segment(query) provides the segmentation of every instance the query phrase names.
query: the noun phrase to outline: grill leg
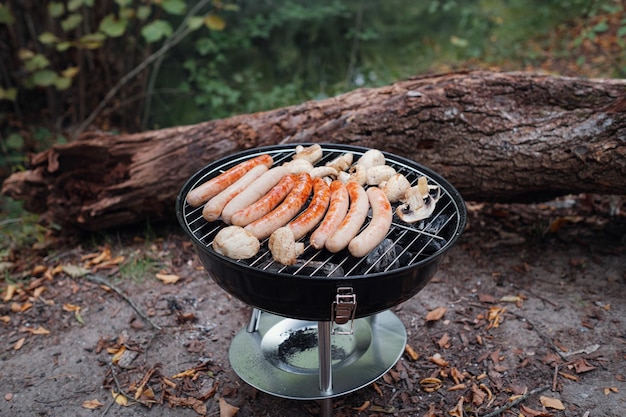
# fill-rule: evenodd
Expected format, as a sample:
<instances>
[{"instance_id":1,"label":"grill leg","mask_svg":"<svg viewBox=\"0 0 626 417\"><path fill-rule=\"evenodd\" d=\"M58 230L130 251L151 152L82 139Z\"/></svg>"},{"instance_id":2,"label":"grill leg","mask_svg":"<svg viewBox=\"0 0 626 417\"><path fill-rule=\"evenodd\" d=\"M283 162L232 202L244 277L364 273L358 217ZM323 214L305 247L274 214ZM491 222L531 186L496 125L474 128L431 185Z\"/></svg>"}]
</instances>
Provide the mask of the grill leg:
<instances>
[{"instance_id":1,"label":"grill leg","mask_svg":"<svg viewBox=\"0 0 626 417\"><path fill-rule=\"evenodd\" d=\"M318 324L318 346L319 368L319 387L321 393L330 395L332 392L332 364L331 341L331 335L332 321L320 321ZM332 398L328 398L321 400L321 415L324 417L331 417L333 409L333 402Z\"/></svg>"},{"instance_id":2,"label":"grill leg","mask_svg":"<svg viewBox=\"0 0 626 417\"><path fill-rule=\"evenodd\" d=\"M246 330L247 330L248 333L253 333L257 331L258 330L259 322L261 314L261 310L254 308L253 307L250 319Z\"/></svg>"}]
</instances>

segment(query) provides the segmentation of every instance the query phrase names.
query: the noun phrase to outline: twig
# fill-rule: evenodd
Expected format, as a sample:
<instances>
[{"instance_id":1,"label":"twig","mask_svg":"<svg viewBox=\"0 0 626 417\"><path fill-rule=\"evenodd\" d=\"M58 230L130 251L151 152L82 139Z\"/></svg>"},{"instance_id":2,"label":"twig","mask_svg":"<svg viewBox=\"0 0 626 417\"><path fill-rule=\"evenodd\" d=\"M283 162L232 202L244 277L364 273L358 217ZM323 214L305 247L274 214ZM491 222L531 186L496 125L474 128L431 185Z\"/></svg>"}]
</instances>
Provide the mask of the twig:
<instances>
[{"instance_id":1,"label":"twig","mask_svg":"<svg viewBox=\"0 0 626 417\"><path fill-rule=\"evenodd\" d=\"M150 320L150 318L141 311L128 296L123 293L123 291L116 286L105 279L97 275L92 274L88 274L84 276L88 281L109 287L127 302L143 320L151 325L154 329L158 330L162 330L162 328Z\"/></svg>"},{"instance_id":2,"label":"twig","mask_svg":"<svg viewBox=\"0 0 626 417\"><path fill-rule=\"evenodd\" d=\"M503 406L496 409L488 414L481 416L484 417L494 417L499 415L511 408L515 406L528 398L533 395L538 394L550 388L549 386L544 386L535 389L521 396L515 400L510 402Z\"/></svg>"},{"instance_id":3,"label":"twig","mask_svg":"<svg viewBox=\"0 0 626 417\"><path fill-rule=\"evenodd\" d=\"M536 325L527 318L515 312L509 311L508 313L513 315L520 319L525 320L529 324L530 324L535 332L545 343L549 344L554 351L563 361L567 362L568 360L549 338L539 331Z\"/></svg>"},{"instance_id":4,"label":"twig","mask_svg":"<svg viewBox=\"0 0 626 417\"><path fill-rule=\"evenodd\" d=\"M109 367L115 384L117 388L118 392L114 395L113 400L107 407L100 416L103 417L107 414L109 410L117 401L117 397L121 395L125 396L127 399L129 396L122 388L117 378L114 367L111 363L109 363Z\"/></svg>"},{"instance_id":5,"label":"twig","mask_svg":"<svg viewBox=\"0 0 626 417\"><path fill-rule=\"evenodd\" d=\"M192 30L189 26L185 26L192 15L211 0L203 0L198 3L193 8L182 21L181 25L171 37L157 50L120 79L106 95L102 101L98 105L82 123L77 128L73 135L75 139L91 124L109 102L121 89L126 83L166 53L173 47L185 38Z\"/></svg>"}]
</instances>

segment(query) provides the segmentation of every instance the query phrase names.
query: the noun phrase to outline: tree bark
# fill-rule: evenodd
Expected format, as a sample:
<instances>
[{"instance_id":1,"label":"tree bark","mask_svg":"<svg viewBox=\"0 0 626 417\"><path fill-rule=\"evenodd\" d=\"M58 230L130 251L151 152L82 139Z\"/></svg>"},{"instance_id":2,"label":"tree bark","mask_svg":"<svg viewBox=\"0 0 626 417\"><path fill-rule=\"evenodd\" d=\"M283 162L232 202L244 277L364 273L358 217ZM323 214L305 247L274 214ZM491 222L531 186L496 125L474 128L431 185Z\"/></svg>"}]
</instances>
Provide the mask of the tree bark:
<instances>
[{"instance_id":1,"label":"tree bark","mask_svg":"<svg viewBox=\"0 0 626 417\"><path fill-rule=\"evenodd\" d=\"M186 179L209 162L240 150L281 143L324 142L359 145L384 150L410 158L441 173L458 189L466 200L517 202L539 201L572 193L626 194L626 80L570 78L526 73L499 73L478 71L417 77L380 88L360 89L332 98L259 113L244 115L192 125L124 135L94 132L85 134L76 142L55 146L32 157L30 170L14 174L4 182L2 192L24 202L27 210L44 214L59 224L73 224L88 231L138 222L147 219L160 220L172 215L176 195Z\"/></svg>"}]
</instances>

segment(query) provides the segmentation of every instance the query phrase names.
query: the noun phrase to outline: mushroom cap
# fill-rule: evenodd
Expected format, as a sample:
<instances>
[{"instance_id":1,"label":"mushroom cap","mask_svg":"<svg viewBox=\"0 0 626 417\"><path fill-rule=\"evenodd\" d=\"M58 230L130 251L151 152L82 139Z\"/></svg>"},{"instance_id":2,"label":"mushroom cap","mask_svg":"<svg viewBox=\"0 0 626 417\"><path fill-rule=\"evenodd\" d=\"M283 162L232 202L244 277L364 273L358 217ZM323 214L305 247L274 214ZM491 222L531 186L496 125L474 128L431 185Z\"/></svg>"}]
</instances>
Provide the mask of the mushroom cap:
<instances>
[{"instance_id":1,"label":"mushroom cap","mask_svg":"<svg viewBox=\"0 0 626 417\"><path fill-rule=\"evenodd\" d=\"M393 203L400 201L404 196L406 192L411 186L409 181L404 175L400 173L396 173L387 180L380 183L379 186L387 196L390 202Z\"/></svg>"},{"instance_id":2,"label":"mushroom cap","mask_svg":"<svg viewBox=\"0 0 626 417\"><path fill-rule=\"evenodd\" d=\"M355 164L360 165L366 168L369 168L380 165L385 165L386 161L384 155L380 150L374 149L370 149L361 156Z\"/></svg>"},{"instance_id":3,"label":"mushroom cap","mask_svg":"<svg viewBox=\"0 0 626 417\"><path fill-rule=\"evenodd\" d=\"M219 231L215 237L212 246L216 252L232 259L247 259L256 255L260 248L260 242L254 235L243 228L239 226L228 226Z\"/></svg>"},{"instance_id":4,"label":"mushroom cap","mask_svg":"<svg viewBox=\"0 0 626 417\"><path fill-rule=\"evenodd\" d=\"M298 256L304 251L304 244L301 242L295 242L294 234L290 227L282 227L275 230L270 236L268 243L268 247L274 260L284 265L292 265L296 263Z\"/></svg>"},{"instance_id":5,"label":"mushroom cap","mask_svg":"<svg viewBox=\"0 0 626 417\"><path fill-rule=\"evenodd\" d=\"M293 157L293 159L302 159L306 160L312 164L314 164L321 160L323 156L323 150L319 144L314 144L308 147L305 147L301 145L296 146L295 150L296 154Z\"/></svg>"},{"instance_id":6,"label":"mushroom cap","mask_svg":"<svg viewBox=\"0 0 626 417\"><path fill-rule=\"evenodd\" d=\"M353 159L353 153L348 152L341 155L329 162L324 165L333 167L339 171L346 171L352 165Z\"/></svg>"},{"instance_id":7,"label":"mushroom cap","mask_svg":"<svg viewBox=\"0 0 626 417\"><path fill-rule=\"evenodd\" d=\"M418 178L418 185L412 187L407 190L402 200L403 204L397 207L396 213L401 220L407 223L413 223L422 220L431 216L434 211L436 204L440 197L440 187L435 185L428 185L425 177Z\"/></svg>"}]
</instances>

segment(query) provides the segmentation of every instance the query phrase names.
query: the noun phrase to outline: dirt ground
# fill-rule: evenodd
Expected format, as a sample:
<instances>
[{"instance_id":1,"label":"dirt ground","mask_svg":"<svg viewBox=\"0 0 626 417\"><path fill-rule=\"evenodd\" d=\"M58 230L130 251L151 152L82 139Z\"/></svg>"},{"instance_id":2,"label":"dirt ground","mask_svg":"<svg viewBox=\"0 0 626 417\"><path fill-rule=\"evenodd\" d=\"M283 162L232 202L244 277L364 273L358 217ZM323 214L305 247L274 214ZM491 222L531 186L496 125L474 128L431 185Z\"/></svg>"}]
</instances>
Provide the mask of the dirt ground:
<instances>
[{"instance_id":1,"label":"dirt ground","mask_svg":"<svg viewBox=\"0 0 626 417\"><path fill-rule=\"evenodd\" d=\"M446 254L442 266L422 292L393 310L407 330L407 350L391 370L373 383L333 400L333 416L622 416L626 407L626 209L623 199L575 196L544 204L524 205L469 204L469 225L459 242ZM264 393L244 383L232 370L227 353L234 336L247 325L251 309L221 290L204 272L188 240L176 225L164 225L153 239L138 238L135 232L120 233L34 254L16 249L10 276L22 276L10 290L8 280L1 281L0 306L0 416L231 416L320 416L320 403L312 400L288 400ZM142 257L153 259L160 278L150 269L137 278L121 280L121 264ZM29 271L18 262L28 256Z\"/></svg>"}]
</instances>

